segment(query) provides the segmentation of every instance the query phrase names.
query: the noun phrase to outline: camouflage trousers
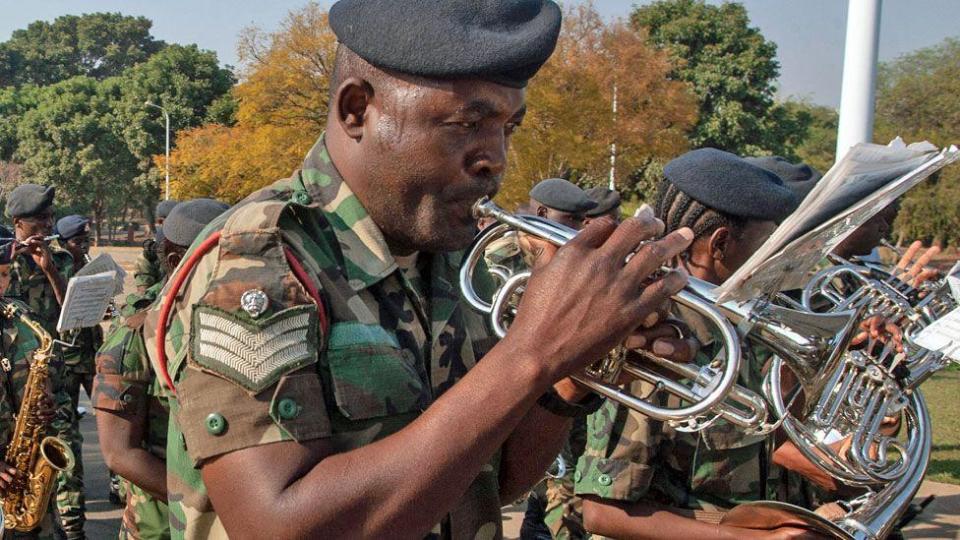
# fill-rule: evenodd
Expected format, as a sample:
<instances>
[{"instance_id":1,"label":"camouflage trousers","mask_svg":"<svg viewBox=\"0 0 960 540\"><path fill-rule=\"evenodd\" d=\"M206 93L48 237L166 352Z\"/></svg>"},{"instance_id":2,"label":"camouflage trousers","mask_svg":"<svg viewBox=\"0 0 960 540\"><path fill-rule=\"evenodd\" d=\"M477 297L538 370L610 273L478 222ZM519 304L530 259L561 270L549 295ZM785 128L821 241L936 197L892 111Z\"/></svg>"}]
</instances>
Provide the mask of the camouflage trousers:
<instances>
[{"instance_id":1,"label":"camouflage trousers","mask_svg":"<svg viewBox=\"0 0 960 540\"><path fill-rule=\"evenodd\" d=\"M56 504L63 530L68 539L84 538L85 512L85 499L83 477L82 446L83 441L79 425L79 418L77 411L81 387L88 387L87 380L92 376L87 373L77 373L68 365L61 379L70 398L69 403L65 402L58 407L53 427L58 437L69 443L75 458L75 465L72 471L60 473L57 478L56 491Z\"/></svg>"},{"instance_id":2,"label":"camouflage trousers","mask_svg":"<svg viewBox=\"0 0 960 540\"><path fill-rule=\"evenodd\" d=\"M154 497L125 479L121 482L126 495L126 500L119 537L122 540L169 540L171 536L169 524L169 509L166 503Z\"/></svg>"}]
</instances>

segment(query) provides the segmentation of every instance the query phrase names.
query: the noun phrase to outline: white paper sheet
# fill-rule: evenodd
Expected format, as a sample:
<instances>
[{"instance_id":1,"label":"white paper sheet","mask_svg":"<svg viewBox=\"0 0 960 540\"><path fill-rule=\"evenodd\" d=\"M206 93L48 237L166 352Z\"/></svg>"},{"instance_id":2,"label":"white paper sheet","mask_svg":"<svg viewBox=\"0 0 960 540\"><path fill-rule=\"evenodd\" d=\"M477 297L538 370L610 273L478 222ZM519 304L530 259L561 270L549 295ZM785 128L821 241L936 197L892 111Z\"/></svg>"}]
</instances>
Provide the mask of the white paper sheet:
<instances>
[{"instance_id":1,"label":"white paper sheet","mask_svg":"<svg viewBox=\"0 0 960 540\"><path fill-rule=\"evenodd\" d=\"M102 321L115 292L115 285L117 277L115 272L111 271L87 276L75 276L70 279L56 329L60 332L81 328L93 327Z\"/></svg>"},{"instance_id":2,"label":"white paper sheet","mask_svg":"<svg viewBox=\"0 0 960 540\"><path fill-rule=\"evenodd\" d=\"M957 308L928 326L915 337L914 342L918 345L928 350L940 352L955 361L960 361L960 308Z\"/></svg>"}]
</instances>

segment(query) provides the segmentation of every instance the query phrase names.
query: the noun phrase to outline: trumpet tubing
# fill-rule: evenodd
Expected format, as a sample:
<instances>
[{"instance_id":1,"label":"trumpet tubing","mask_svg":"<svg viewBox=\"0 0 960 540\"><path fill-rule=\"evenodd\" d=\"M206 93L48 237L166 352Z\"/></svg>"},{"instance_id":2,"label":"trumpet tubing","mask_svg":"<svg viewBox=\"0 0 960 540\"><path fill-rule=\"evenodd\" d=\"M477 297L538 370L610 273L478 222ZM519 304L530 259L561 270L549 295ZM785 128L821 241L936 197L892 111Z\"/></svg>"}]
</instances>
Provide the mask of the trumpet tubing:
<instances>
[{"instance_id":1,"label":"trumpet tubing","mask_svg":"<svg viewBox=\"0 0 960 540\"><path fill-rule=\"evenodd\" d=\"M688 286L672 298L675 302L697 312L715 328L724 346L723 360L716 365L697 367L677 364L645 353L645 359L661 368L659 373L627 360L625 355L615 352L586 369L577 379L595 392L655 419L668 422L678 429L692 431L703 429L720 417L752 433L764 433L773 428L767 421L767 406L756 392L736 385L741 359L741 339L734 325L748 319L752 321L751 339L774 345L774 350L806 355L811 363L819 363L813 358L824 356L836 337L836 328L825 334L814 322L819 316L807 316L809 326L798 332L776 319L781 313L774 313L774 318L759 316L754 310L759 304L743 306L717 304L710 284L690 278ZM472 284L488 245L512 232L529 234L558 246L564 245L576 236L577 231L537 216L520 216L504 211L489 200L482 200L474 207L478 217L492 217L500 222L480 234L465 257L460 274L460 285L463 296L474 309L489 315L491 325L499 336L505 335L531 273L527 271L506 272L499 266L494 276L500 286L489 300L481 297ZM690 404L677 409L661 407L621 389L617 383L622 371L652 384ZM663 370L676 375L677 379L664 375ZM692 387L680 380L694 381ZM844 317L840 327L849 321ZM833 320L830 316L818 318Z\"/></svg>"}]
</instances>

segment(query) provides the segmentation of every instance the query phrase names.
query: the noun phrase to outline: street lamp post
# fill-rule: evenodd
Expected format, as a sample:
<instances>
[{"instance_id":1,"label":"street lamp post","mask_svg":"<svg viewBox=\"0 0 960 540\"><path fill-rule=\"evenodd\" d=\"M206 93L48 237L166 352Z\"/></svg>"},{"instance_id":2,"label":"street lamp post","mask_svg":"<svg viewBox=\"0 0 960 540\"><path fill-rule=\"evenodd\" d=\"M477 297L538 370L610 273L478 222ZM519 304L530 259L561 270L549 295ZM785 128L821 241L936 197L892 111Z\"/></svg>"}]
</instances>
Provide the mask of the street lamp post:
<instances>
[{"instance_id":1,"label":"street lamp post","mask_svg":"<svg viewBox=\"0 0 960 540\"><path fill-rule=\"evenodd\" d=\"M170 119L168 111L163 107L155 104L149 101L145 101L144 105L147 106L156 108L161 110L165 118L166 130L165 153L165 199L170 200L170 171L169 167L170 151Z\"/></svg>"}]
</instances>

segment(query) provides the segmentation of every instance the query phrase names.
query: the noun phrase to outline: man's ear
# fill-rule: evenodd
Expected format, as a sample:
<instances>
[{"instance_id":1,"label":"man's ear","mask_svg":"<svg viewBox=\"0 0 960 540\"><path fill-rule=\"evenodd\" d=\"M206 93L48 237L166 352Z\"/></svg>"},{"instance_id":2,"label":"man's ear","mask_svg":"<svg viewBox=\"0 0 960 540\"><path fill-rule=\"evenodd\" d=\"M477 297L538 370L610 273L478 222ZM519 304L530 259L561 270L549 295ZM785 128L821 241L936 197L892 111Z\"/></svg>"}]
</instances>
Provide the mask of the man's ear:
<instances>
[{"instance_id":1,"label":"man's ear","mask_svg":"<svg viewBox=\"0 0 960 540\"><path fill-rule=\"evenodd\" d=\"M544 206L541 205L536 207L536 215L540 217L545 218L548 216L548 209Z\"/></svg>"},{"instance_id":2,"label":"man's ear","mask_svg":"<svg viewBox=\"0 0 960 540\"><path fill-rule=\"evenodd\" d=\"M171 269L176 268L179 264L183 256L179 253L174 252L166 254L166 261L169 266L167 266Z\"/></svg>"},{"instance_id":3,"label":"man's ear","mask_svg":"<svg viewBox=\"0 0 960 540\"><path fill-rule=\"evenodd\" d=\"M730 230L726 227L720 227L711 234L708 244L710 259L720 261L724 260L727 251L729 247L730 239Z\"/></svg>"},{"instance_id":4,"label":"man's ear","mask_svg":"<svg viewBox=\"0 0 960 540\"><path fill-rule=\"evenodd\" d=\"M358 141L362 138L363 130L368 108L372 103L374 91L371 85L365 80L355 77L351 77L344 81L337 90L332 107L336 112L336 119L342 130L351 138Z\"/></svg>"}]
</instances>

